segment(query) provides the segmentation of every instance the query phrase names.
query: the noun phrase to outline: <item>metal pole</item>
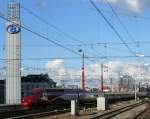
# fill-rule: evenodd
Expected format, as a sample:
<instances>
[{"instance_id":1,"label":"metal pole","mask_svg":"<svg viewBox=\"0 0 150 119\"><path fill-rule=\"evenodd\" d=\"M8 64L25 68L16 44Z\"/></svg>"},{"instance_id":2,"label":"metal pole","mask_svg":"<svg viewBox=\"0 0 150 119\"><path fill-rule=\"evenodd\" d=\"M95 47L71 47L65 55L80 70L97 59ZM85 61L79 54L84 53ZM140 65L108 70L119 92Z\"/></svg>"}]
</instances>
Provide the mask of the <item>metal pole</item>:
<instances>
[{"instance_id":1,"label":"metal pole","mask_svg":"<svg viewBox=\"0 0 150 119\"><path fill-rule=\"evenodd\" d=\"M101 91L102 93L104 88L103 83L103 62L101 65Z\"/></svg>"},{"instance_id":2,"label":"metal pole","mask_svg":"<svg viewBox=\"0 0 150 119\"><path fill-rule=\"evenodd\" d=\"M126 90L127 93L129 90L129 78L127 78Z\"/></svg>"},{"instance_id":3,"label":"metal pole","mask_svg":"<svg viewBox=\"0 0 150 119\"><path fill-rule=\"evenodd\" d=\"M85 91L85 80L84 67L84 53L82 53L82 90Z\"/></svg>"},{"instance_id":4,"label":"metal pole","mask_svg":"<svg viewBox=\"0 0 150 119\"><path fill-rule=\"evenodd\" d=\"M137 101L137 97L136 86L136 78L135 80L134 87L135 97L135 101Z\"/></svg>"},{"instance_id":5,"label":"metal pole","mask_svg":"<svg viewBox=\"0 0 150 119\"><path fill-rule=\"evenodd\" d=\"M112 78L110 78L111 90L112 93L113 91L113 87L112 82Z\"/></svg>"},{"instance_id":6,"label":"metal pole","mask_svg":"<svg viewBox=\"0 0 150 119\"><path fill-rule=\"evenodd\" d=\"M77 85L77 100L79 103L79 87Z\"/></svg>"},{"instance_id":7,"label":"metal pole","mask_svg":"<svg viewBox=\"0 0 150 119\"><path fill-rule=\"evenodd\" d=\"M140 93L141 91L141 83L139 81L139 87L138 85L139 91Z\"/></svg>"}]
</instances>

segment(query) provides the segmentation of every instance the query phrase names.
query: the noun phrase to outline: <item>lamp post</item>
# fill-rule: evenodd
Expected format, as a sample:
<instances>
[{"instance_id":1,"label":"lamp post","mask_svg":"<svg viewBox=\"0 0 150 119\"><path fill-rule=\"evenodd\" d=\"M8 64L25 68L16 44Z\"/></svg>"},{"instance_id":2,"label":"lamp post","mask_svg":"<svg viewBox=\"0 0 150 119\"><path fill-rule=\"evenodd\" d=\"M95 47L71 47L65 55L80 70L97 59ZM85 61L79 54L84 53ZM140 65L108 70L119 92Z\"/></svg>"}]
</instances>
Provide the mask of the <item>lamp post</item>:
<instances>
[{"instance_id":1,"label":"lamp post","mask_svg":"<svg viewBox=\"0 0 150 119\"><path fill-rule=\"evenodd\" d=\"M84 53L80 48L79 52L83 53L81 54L82 66L81 70L82 68L82 90L85 91L85 79L84 66L84 56L85 58Z\"/></svg>"}]
</instances>

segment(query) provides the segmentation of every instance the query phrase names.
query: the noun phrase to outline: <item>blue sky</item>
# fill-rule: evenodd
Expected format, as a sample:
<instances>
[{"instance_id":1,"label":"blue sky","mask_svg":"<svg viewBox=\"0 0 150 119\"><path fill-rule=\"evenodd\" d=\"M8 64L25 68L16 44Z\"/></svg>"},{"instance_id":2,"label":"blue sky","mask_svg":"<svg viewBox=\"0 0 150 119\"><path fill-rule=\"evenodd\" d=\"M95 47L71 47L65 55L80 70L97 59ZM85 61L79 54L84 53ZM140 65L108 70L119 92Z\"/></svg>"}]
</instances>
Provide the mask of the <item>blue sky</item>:
<instances>
[{"instance_id":1,"label":"blue sky","mask_svg":"<svg viewBox=\"0 0 150 119\"><path fill-rule=\"evenodd\" d=\"M117 42L122 43L104 20L92 6L88 0L20 0L21 5L33 12L47 21L58 27L64 31L70 34L77 39L85 43ZM83 50L87 56L92 56L96 57L103 56L133 56L124 45L108 44L106 49L103 45L91 45L83 46L83 44L79 42L73 41L69 38L50 27L21 8L21 15L22 25L26 26L32 30L45 36L63 45L66 44L82 44L81 46L65 46L77 52L79 49L83 49ZM150 17L149 10L146 6L143 5L138 12L131 9L122 7L120 3L114 3L110 0L119 17L130 33L132 35L136 42L149 42L150 36L149 32L150 24L150 18L142 20L141 16ZM27 46L28 45L48 45L53 44L29 32L22 29L22 59L31 58L36 58L67 57L79 57L71 52L57 46L47 46L43 47ZM125 42L132 42L128 35L124 31L109 7L103 0L95 1L95 2L98 7L103 11L103 13L109 21L117 30L123 38ZM23 60L22 62L23 66L27 67L40 68L44 68L46 64L50 59L44 60L37 60L33 61ZM78 59L64 60L64 65L68 68L79 69L81 65L80 58ZM1 39L0 44L4 45L5 39L5 22L0 18L0 27L1 25L0 33ZM140 44L140 49L144 55L150 55L149 50L150 44ZM7 2L12 0L0 0L0 12L6 14L6 10ZM130 62L131 61L136 61L138 58L127 58L125 59L119 59L121 60ZM138 52L135 44L129 44L129 46L133 51ZM2 46L0 48L0 57L4 59L4 50ZM105 59L98 59L97 61L109 62L109 60ZM87 59L85 66L88 66L91 62ZM144 59L144 61L149 62L149 59ZM134 16L136 15L140 16L136 18ZM1 63L2 68L5 65Z\"/></svg>"}]
</instances>

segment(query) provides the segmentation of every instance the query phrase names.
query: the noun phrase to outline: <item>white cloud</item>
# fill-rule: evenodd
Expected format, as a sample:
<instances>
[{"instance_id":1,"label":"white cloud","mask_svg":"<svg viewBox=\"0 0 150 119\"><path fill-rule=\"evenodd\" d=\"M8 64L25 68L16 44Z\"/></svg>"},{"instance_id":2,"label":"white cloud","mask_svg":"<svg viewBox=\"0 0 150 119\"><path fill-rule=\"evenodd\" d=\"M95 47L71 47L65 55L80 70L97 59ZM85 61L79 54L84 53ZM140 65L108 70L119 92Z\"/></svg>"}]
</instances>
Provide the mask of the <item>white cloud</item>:
<instances>
[{"instance_id":1,"label":"white cloud","mask_svg":"<svg viewBox=\"0 0 150 119\"><path fill-rule=\"evenodd\" d=\"M53 75L57 75L55 76L59 75L61 76L62 74L62 76L66 75L66 70L64 66L64 61L59 59L52 61L48 61L45 66L45 68L49 70L51 74L52 73Z\"/></svg>"},{"instance_id":2,"label":"white cloud","mask_svg":"<svg viewBox=\"0 0 150 119\"><path fill-rule=\"evenodd\" d=\"M125 11L138 14L142 12L144 10L150 7L150 0L107 0L107 1L113 5L118 7L119 8L123 9ZM97 0L98 1L104 1L102 2L106 3L106 0Z\"/></svg>"},{"instance_id":3,"label":"white cloud","mask_svg":"<svg viewBox=\"0 0 150 119\"><path fill-rule=\"evenodd\" d=\"M45 66L46 68L51 69L58 69L63 67L64 63L64 61L59 59L57 59L53 61L48 61L46 65Z\"/></svg>"},{"instance_id":4,"label":"white cloud","mask_svg":"<svg viewBox=\"0 0 150 119\"><path fill-rule=\"evenodd\" d=\"M39 11L44 10L45 10L47 6L47 4L46 0L38 0L36 4L36 5L37 10L41 10Z\"/></svg>"},{"instance_id":5,"label":"white cloud","mask_svg":"<svg viewBox=\"0 0 150 119\"><path fill-rule=\"evenodd\" d=\"M140 2L137 0L126 0L127 6L128 4L128 9L130 9L132 11L139 13L141 10L140 6Z\"/></svg>"},{"instance_id":6,"label":"white cloud","mask_svg":"<svg viewBox=\"0 0 150 119\"><path fill-rule=\"evenodd\" d=\"M124 75L128 75L134 77L138 77L142 76L146 79L149 80L150 75L149 70L150 72L149 68L147 69L142 66L144 65L137 62L124 62L116 60L112 61L108 61L110 62L104 64L104 71L103 76L104 74L104 79L106 82L110 82L108 81L108 77L111 77L113 80L113 82L117 82L119 80L119 76ZM49 61L47 62L45 66L48 71L48 72L51 77L51 78L59 80L68 80L70 81L75 80L81 80L81 68L77 69L66 68L64 64L65 62L62 60L61 60L57 59L59 60ZM85 79L87 83L87 85L91 85L87 82L90 81L90 83L93 79L95 81L95 85L99 79L100 81L101 71L101 64L96 63L94 64L86 65L85 70Z\"/></svg>"},{"instance_id":7,"label":"white cloud","mask_svg":"<svg viewBox=\"0 0 150 119\"><path fill-rule=\"evenodd\" d=\"M106 0L111 3L116 4L118 0Z\"/></svg>"}]
</instances>

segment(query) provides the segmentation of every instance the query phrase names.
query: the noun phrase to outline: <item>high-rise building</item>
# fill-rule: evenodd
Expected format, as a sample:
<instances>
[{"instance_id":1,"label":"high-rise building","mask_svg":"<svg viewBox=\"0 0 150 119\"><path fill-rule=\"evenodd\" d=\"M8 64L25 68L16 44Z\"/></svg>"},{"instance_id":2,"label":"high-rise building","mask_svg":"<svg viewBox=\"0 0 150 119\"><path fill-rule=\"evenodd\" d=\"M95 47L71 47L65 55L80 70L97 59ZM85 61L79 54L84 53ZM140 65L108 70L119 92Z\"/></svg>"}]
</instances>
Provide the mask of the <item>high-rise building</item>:
<instances>
[{"instance_id":1,"label":"high-rise building","mask_svg":"<svg viewBox=\"0 0 150 119\"><path fill-rule=\"evenodd\" d=\"M125 92L132 91L134 90L134 81L132 77L128 75L122 75L124 76L120 77L120 87L121 91L127 91Z\"/></svg>"},{"instance_id":2,"label":"high-rise building","mask_svg":"<svg viewBox=\"0 0 150 119\"><path fill-rule=\"evenodd\" d=\"M7 18L8 20L6 24L6 104L19 104L21 101L21 30L20 23L21 25L20 18L20 4L18 3L8 3L8 14Z\"/></svg>"}]
</instances>

